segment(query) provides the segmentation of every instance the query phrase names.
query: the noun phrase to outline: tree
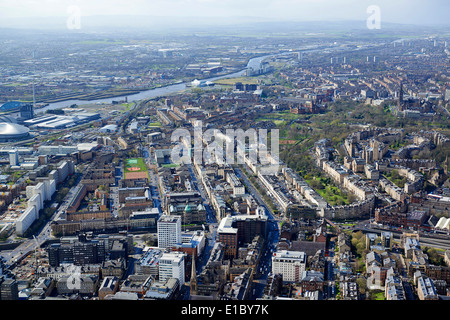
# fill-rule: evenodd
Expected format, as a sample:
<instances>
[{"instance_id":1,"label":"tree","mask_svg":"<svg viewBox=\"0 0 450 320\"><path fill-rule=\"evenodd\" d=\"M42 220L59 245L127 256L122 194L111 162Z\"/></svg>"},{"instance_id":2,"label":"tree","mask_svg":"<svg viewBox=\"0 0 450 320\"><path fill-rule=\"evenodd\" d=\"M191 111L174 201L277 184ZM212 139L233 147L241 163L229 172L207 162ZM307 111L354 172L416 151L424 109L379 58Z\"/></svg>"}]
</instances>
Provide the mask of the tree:
<instances>
[{"instance_id":1,"label":"tree","mask_svg":"<svg viewBox=\"0 0 450 320\"><path fill-rule=\"evenodd\" d=\"M401 178L398 172L398 170L394 169L391 172L391 176L393 180L396 180Z\"/></svg>"},{"instance_id":2,"label":"tree","mask_svg":"<svg viewBox=\"0 0 450 320\"><path fill-rule=\"evenodd\" d=\"M349 192L347 198L349 203L352 203L356 201L357 200L355 195L353 193Z\"/></svg>"},{"instance_id":3,"label":"tree","mask_svg":"<svg viewBox=\"0 0 450 320\"><path fill-rule=\"evenodd\" d=\"M356 247L357 256L362 256L366 247L365 243L361 240L357 242Z\"/></svg>"},{"instance_id":4,"label":"tree","mask_svg":"<svg viewBox=\"0 0 450 320\"><path fill-rule=\"evenodd\" d=\"M428 256L429 260L431 264L444 266L446 265L444 259L442 255L440 255L438 251L434 248L425 247L424 253L425 252Z\"/></svg>"},{"instance_id":5,"label":"tree","mask_svg":"<svg viewBox=\"0 0 450 320\"><path fill-rule=\"evenodd\" d=\"M58 191L56 196L55 199L56 202L61 203L66 195L69 191L69 188L64 187L62 188Z\"/></svg>"},{"instance_id":6,"label":"tree","mask_svg":"<svg viewBox=\"0 0 450 320\"><path fill-rule=\"evenodd\" d=\"M364 295L366 293L367 287L367 281L364 277L361 277L357 278L356 282L358 286L360 294Z\"/></svg>"},{"instance_id":7,"label":"tree","mask_svg":"<svg viewBox=\"0 0 450 320\"><path fill-rule=\"evenodd\" d=\"M324 189L324 186L320 180L314 179L312 180L311 181L311 186L313 189L317 189L320 190Z\"/></svg>"}]
</instances>

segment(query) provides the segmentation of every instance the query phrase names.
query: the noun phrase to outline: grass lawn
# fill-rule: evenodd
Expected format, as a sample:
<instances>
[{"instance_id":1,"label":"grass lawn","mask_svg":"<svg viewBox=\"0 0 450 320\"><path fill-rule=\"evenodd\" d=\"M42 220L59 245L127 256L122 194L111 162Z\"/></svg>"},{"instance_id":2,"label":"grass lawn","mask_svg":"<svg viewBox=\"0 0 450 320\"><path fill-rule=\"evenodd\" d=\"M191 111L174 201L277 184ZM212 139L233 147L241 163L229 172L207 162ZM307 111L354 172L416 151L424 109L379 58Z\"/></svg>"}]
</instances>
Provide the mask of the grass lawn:
<instances>
[{"instance_id":1,"label":"grass lawn","mask_svg":"<svg viewBox=\"0 0 450 320\"><path fill-rule=\"evenodd\" d=\"M373 300L386 300L384 293L380 291L381 292L375 292L372 294Z\"/></svg>"},{"instance_id":2,"label":"grass lawn","mask_svg":"<svg viewBox=\"0 0 450 320\"><path fill-rule=\"evenodd\" d=\"M179 164L162 164L161 167L170 168L174 168L179 167Z\"/></svg>"},{"instance_id":3,"label":"grass lawn","mask_svg":"<svg viewBox=\"0 0 450 320\"><path fill-rule=\"evenodd\" d=\"M148 176L147 166L142 158L130 158L132 159L127 159L125 162L124 170L125 172L125 178L127 175L127 173L133 173L142 172L146 172ZM139 170L134 170L129 168L139 168Z\"/></svg>"},{"instance_id":4,"label":"grass lawn","mask_svg":"<svg viewBox=\"0 0 450 320\"><path fill-rule=\"evenodd\" d=\"M122 103L124 104L121 104L124 108L125 106L125 110L128 111L129 111L134 104L135 103Z\"/></svg>"},{"instance_id":5,"label":"grass lawn","mask_svg":"<svg viewBox=\"0 0 450 320\"><path fill-rule=\"evenodd\" d=\"M330 183L327 183L327 179L317 177L314 180L312 177L304 180L320 194L329 204L333 206L338 205L346 205L350 204L348 197L345 192L344 192L338 187Z\"/></svg>"},{"instance_id":6,"label":"grass lawn","mask_svg":"<svg viewBox=\"0 0 450 320\"><path fill-rule=\"evenodd\" d=\"M282 112L273 112L264 114L264 116L259 119L256 120L258 121L262 121L274 120L295 120L299 118L299 115L292 113L291 113L288 111L284 111Z\"/></svg>"},{"instance_id":7,"label":"grass lawn","mask_svg":"<svg viewBox=\"0 0 450 320\"><path fill-rule=\"evenodd\" d=\"M285 125L286 123L286 121L282 120L269 120L272 121L277 127L280 126Z\"/></svg>"},{"instance_id":8,"label":"grass lawn","mask_svg":"<svg viewBox=\"0 0 450 320\"><path fill-rule=\"evenodd\" d=\"M245 77L241 77L237 78L226 78L215 80L214 83L222 85L234 85L235 83L240 82L244 84L257 84L257 78Z\"/></svg>"},{"instance_id":9,"label":"grass lawn","mask_svg":"<svg viewBox=\"0 0 450 320\"><path fill-rule=\"evenodd\" d=\"M332 205L348 205L349 203L347 196L343 193L342 194L341 190L336 187L327 185L325 189L321 189L317 190L318 193Z\"/></svg>"},{"instance_id":10,"label":"grass lawn","mask_svg":"<svg viewBox=\"0 0 450 320\"><path fill-rule=\"evenodd\" d=\"M348 226L353 227L357 224L355 223L345 223L341 224L344 226Z\"/></svg>"},{"instance_id":11,"label":"grass lawn","mask_svg":"<svg viewBox=\"0 0 450 320\"><path fill-rule=\"evenodd\" d=\"M386 172L386 173L383 174L383 176L398 187L400 188L404 188L404 186L407 181L406 177L401 177L397 175L393 175Z\"/></svg>"},{"instance_id":12,"label":"grass lawn","mask_svg":"<svg viewBox=\"0 0 450 320\"><path fill-rule=\"evenodd\" d=\"M147 171L147 168L145 163L143 159L141 158L132 158L127 160L125 164L125 170L126 170L130 171L127 169L133 167L137 167L141 170L138 171Z\"/></svg>"}]
</instances>

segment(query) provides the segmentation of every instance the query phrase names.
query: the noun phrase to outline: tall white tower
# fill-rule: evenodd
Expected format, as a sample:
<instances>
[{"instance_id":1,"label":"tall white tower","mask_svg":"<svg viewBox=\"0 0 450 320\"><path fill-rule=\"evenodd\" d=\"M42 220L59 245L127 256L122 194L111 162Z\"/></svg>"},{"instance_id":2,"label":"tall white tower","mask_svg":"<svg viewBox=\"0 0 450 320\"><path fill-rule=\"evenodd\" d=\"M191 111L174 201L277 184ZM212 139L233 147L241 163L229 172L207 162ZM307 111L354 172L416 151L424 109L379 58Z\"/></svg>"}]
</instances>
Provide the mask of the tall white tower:
<instances>
[{"instance_id":1,"label":"tall white tower","mask_svg":"<svg viewBox=\"0 0 450 320\"><path fill-rule=\"evenodd\" d=\"M172 252L168 253L163 253L159 260L159 281L165 281L171 278L175 278L179 280L181 285L185 283L185 264L184 253L178 252Z\"/></svg>"},{"instance_id":2,"label":"tall white tower","mask_svg":"<svg viewBox=\"0 0 450 320\"><path fill-rule=\"evenodd\" d=\"M162 249L171 248L177 244L181 244L182 240L181 239L181 223L182 217L177 215L162 215L158 221L157 224L158 243L158 247Z\"/></svg>"},{"instance_id":3,"label":"tall white tower","mask_svg":"<svg viewBox=\"0 0 450 320\"><path fill-rule=\"evenodd\" d=\"M19 165L19 159L18 150L14 150L9 152L9 158L10 166L15 166Z\"/></svg>"}]
</instances>

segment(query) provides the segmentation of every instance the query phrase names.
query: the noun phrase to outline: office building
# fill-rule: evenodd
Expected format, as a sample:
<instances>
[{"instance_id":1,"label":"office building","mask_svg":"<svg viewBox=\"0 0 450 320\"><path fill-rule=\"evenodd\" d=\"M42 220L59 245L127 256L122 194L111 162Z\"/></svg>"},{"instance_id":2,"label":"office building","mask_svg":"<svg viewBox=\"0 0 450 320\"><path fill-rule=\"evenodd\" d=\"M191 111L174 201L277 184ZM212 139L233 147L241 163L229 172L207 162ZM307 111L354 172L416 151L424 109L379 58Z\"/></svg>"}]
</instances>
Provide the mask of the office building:
<instances>
[{"instance_id":1,"label":"office building","mask_svg":"<svg viewBox=\"0 0 450 320\"><path fill-rule=\"evenodd\" d=\"M272 274L281 274L283 278L283 281L290 282L299 282L301 279L303 271L305 271L306 263L306 256L305 252L281 250L283 251L276 252L272 258Z\"/></svg>"},{"instance_id":2,"label":"office building","mask_svg":"<svg viewBox=\"0 0 450 320\"><path fill-rule=\"evenodd\" d=\"M0 300L18 300L18 285L16 280L12 279L4 279L0 278Z\"/></svg>"},{"instance_id":3,"label":"office building","mask_svg":"<svg viewBox=\"0 0 450 320\"><path fill-rule=\"evenodd\" d=\"M217 241L225 245L224 255L228 258L235 257L237 256L238 248L238 229L235 227L233 227L233 220L231 216L226 216L228 217L223 218L220 223L217 230Z\"/></svg>"},{"instance_id":4,"label":"office building","mask_svg":"<svg viewBox=\"0 0 450 320\"><path fill-rule=\"evenodd\" d=\"M26 120L33 119L34 117L34 109L32 104L25 104L20 107L20 117L22 120Z\"/></svg>"},{"instance_id":5,"label":"office building","mask_svg":"<svg viewBox=\"0 0 450 320\"><path fill-rule=\"evenodd\" d=\"M107 295L113 295L117 292L119 285L119 280L117 277L113 276L108 276L103 279L103 280L98 291L98 296L99 300L104 300Z\"/></svg>"},{"instance_id":6,"label":"office building","mask_svg":"<svg viewBox=\"0 0 450 320\"><path fill-rule=\"evenodd\" d=\"M77 237L65 237L61 238L60 243L52 243L47 249L49 260L49 264L53 267L57 267L64 263L69 263L77 265L96 264L100 264L106 260L109 256L113 255L114 258L121 257L127 258L126 250L128 249L127 239L114 239L110 236L100 237L93 239L87 239L84 234L81 234ZM116 241L122 242L126 253L122 254L118 251L124 251L118 247ZM117 251L117 247L122 250Z\"/></svg>"},{"instance_id":7,"label":"office building","mask_svg":"<svg viewBox=\"0 0 450 320\"><path fill-rule=\"evenodd\" d=\"M225 245L225 256L228 258L237 257L238 248L240 243L243 244L252 242L255 236L259 236L266 237L267 233L267 216L263 214L247 215L236 215L234 216L228 215L221 220L217 230L217 240Z\"/></svg>"},{"instance_id":8,"label":"office building","mask_svg":"<svg viewBox=\"0 0 450 320\"><path fill-rule=\"evenodd\" d=\"M35 206L31 206L27 208L15 222L16 234L19 236L23 236L27 229L32 225L34 221L38 219L38 214Z\"/></svg>"},{"instance_id":9,"label":"office building","mask_svg":"<svg viewBox=\"0 0 450 320\"><path fill-rule=\"evenodd\" d=\"M393 240L393 236L392 232L382 232L381 235L381 242L382 246L386 249L392 249Z\"/></svg>"},{"instance_id":10,"label":"office building","mask_svg":"<svg viewBox=\"0 0 450 320\"><path fill-rule=\"evenodd\" d=\"M159 261L159 281L166 281L171 278L179 279L180 284L184 284L185 280L185 258L184 260L185 255L182 253L169 252L171 253L163 253Z\"/></svg>"},{"instance_id":11,"label":"office building","mask_svg":"<svg viewBox=\"0 0 450 320\"><path fill-rule=\"evenodd\" d=\"M13 150L15 151L10 151L9 156L9 158L10 166L18 166L19 164L19 154L17 150Z\"/></svg>"},{"instance_id":12,"label":"office building","mask_svg":"<svg viewBox=\"0 0 450 320\"><path fill-rule=\"evenodd\" d=\"M181 216L164 215L159 218L157 225L158 241L158 247L163 249L172 247L178 244L182 244L181 231Z\"/></svg>"}]
</instances>

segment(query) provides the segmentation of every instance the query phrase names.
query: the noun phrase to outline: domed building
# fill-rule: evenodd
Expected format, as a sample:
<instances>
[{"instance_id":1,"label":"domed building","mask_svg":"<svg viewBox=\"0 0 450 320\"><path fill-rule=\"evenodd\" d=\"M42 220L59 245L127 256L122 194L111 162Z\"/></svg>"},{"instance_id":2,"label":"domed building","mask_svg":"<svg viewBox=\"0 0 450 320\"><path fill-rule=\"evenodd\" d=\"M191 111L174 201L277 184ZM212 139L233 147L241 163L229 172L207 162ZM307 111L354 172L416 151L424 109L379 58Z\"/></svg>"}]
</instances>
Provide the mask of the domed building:
<instances>
[{"instance_id":1,"label":"domed building","mask_svg":"<svg viewBox=\"0 0 450 320\"><path fill-rule=\"evenodd\" d=\"M202 223L206 221L206 208L202 204L203 199L199 192L173 192L166 195L164 202L165 211L169 215L177 215L182 216L183 224Z\"/></svg>"},{"instance_id":2,"label":"domed building","mask_svg":"<svg viewBox=\"0 0 450 320\"><path fill-rule=\"evenodd\" d=\"M4 122L7 123L17 123L17 120L13 117L10 115L4 114L0 114L0 123Z\"/></svg>"},{"instance_id":3,"label":"domed building","mask_svg":"<svg viewBox=\"0 0 450 320\"><path fill-rule=\"evenodd\" d=\"M20 125L16 123L4 122L0 122L0 142L6 142L24 139L29 137L30 135L29 131L30 131L27 127Z\"/></svg>"}]
</instances>

